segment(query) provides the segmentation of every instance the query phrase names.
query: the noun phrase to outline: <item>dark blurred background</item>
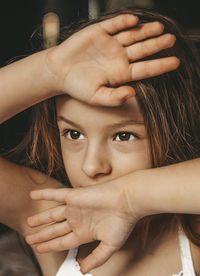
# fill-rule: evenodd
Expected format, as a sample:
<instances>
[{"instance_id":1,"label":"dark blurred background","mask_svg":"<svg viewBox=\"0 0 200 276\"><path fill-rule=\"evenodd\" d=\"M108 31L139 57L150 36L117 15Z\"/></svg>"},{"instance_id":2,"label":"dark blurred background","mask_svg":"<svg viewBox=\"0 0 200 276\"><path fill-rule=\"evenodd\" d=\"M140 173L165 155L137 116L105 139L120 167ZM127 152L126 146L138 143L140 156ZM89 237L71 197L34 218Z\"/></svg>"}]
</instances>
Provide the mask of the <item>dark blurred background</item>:
<instances>
[{"instance_id":1,"label":"dark blurred background","mask_svg":"<svg viewBox=\"0 0 200 276\"><path fill-rule=\"evenodd\" d=\"M74 0L73 1L67 0L22 0L16 1L12 0L1 0L0 17L1 40L0 49L0 65L3 66L9 59L19 55L28 54L30 45L29 40L32 34L37 27L41 25L42 17L45 12L52 10L57 12L61 20L61 24L67 24L80 18L88 16L88 9L90 5L101 11L118 8L118 7L135 6L155 8L180 22L184 27L192 31L198 31L200 27L198 0L151 0Z\"/></svg>"},{"instance_id":2,"label":"dark blurred background","mask_svg":"<svg viewBox=\"0 0 200 276\"><path fill-rule=\"evenodd\" d=\"M91 18L99 15L98 14L106 10L110 10L118 8L131 6L153 8L173 18L192 34L200 34L199 7L198 9L199 0L130 0L53 0L22 0L16 1L12 0L1 0L0 17L1 40L0 47L0 66L4 66L13 59L18 59L31 53L32 51L31 41L37 40L37 35L33 35L35 31L41 28L42 20L44 14L50 11L55 11L59 16L61 25L65 25L82 18L88 18L88 10ZM27 128L29 123L28 119L29 111L24 111L0 126L0 153L12 147L17 144L23 135Z\"/></svg>"}]
</instances>

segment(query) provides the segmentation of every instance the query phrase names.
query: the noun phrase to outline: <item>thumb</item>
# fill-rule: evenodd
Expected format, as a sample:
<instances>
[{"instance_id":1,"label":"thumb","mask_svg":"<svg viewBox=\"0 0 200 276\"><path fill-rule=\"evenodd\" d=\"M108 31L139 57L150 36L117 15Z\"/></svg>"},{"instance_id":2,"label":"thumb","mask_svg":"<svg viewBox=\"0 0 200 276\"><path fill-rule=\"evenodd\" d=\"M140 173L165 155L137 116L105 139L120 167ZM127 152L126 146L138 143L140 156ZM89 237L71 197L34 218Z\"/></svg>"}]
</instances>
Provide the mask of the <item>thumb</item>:
<instances>
[{"instance_id":1,"label":"thumb","mask_svg":"<svg viewBox=\"0 0 200 276\"><path fill-rule=\"evenodd\" d=\"M104 264L119 248L104 244L103 242L99 242L101 243L93 250L91 254L86 257L81 263L80 266L81 266L81 270L83 274L88 272L95 268L100 266Z\"/></svg>"},{"instance_id":2,"label":"thumb","mask_svg":"<svg viewBox=\"0 0 200 276\"><path fill-rule=\"evenodd\" d=\"M125 86L121 86L116 88L112 88L103 86L100 88L98 90L91 99L90 102L90 104L94 105L111 106L118 106L122 104L123 102L129 98L130 98L136 94L134 88L130 86L126 85Z\"/></svg>"}]
</instances>

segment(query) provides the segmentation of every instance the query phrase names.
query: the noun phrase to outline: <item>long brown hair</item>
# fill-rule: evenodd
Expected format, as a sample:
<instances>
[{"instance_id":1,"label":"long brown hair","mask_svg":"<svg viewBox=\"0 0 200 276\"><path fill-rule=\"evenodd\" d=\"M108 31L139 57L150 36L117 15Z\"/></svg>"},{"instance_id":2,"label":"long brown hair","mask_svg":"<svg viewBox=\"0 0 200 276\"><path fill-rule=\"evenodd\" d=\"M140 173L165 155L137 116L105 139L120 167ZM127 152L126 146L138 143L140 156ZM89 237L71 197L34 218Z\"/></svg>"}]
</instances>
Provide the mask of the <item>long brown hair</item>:
<instances>
[{"instance_id":1,"label":"long brown hair","mask_svg":"<svg viewBox=\"0 0 200 276\"><path fill-rule=\"evenodd\" d=\"M176 37L176 43L174 47L160 52L150 58L156 58L168 56L177 56L181 61L180 67L176 70L157 77L134 82L129 84L134 86L137 92L137 99L142 111L150 143L152 161L153 167L158 167L200 157L200 68L198 52L188 36L180 30L174 22L167 17L148 10L131 9L123 11L117 11L103 16L99 19L84 23L77 24L69 28L65 28L61 36L61 41L69 36L76 31L90 24L95 23L120 13L133 13L139 17L139 24L154 21L160 21L165 27L165 33L173 33ZM18 148L25 151L25 158L21 159L21 163L35 168L55 177L67 185L69 185L62 161L58 131L56 121L56 113L54 99L51 99L39 104L33 108L33 120L29 132ZM155 239L162 235L164 231L167 231L174 222L178 220L181 224L185 232L192 242L200 246L200 236L194 226L199 217L191 215L185 215L165 214L152 216L143 219L136 228L135 232L137 236L138 247L146 247L152 232Z\"/></svg>"}]
</instances>

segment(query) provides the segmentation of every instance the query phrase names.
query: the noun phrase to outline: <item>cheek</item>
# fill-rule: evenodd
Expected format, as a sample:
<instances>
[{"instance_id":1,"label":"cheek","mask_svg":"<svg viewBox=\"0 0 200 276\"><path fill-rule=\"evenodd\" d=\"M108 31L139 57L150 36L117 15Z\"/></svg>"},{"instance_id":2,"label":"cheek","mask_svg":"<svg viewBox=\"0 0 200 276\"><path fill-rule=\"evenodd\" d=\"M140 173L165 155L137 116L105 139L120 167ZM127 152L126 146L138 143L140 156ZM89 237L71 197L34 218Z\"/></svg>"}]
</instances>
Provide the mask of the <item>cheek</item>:
<instances>
[{"instance_id":1,"label":"cheek","mask_svg":"<svg viewBox=\"0 0 200 276\"><path fill-rule=\"evenodd\" d=\"M116 177L119 177L138 170L147 169L152 167L151 157L150 154L148 140L146 139L136 148L135 146L134 151L126 152L123 153L125 154L120 154L120 157L114 156L113 156L115 172L116 172Z\"/></svg>"},{"instance_id":2,"label":"cheek","mask_svg":"<svg viewBox=\"0 0 200 276\"><path fill-rule=\"evenodd\" d=\"M81 177L81 171L82 173L81 166L81 162L82 158L81 154L75 154L72 152L68 151L61 147L63 159L64 164L67 175L70 182L73 187L77 187L81 185L80 181Z\"/></svg>"},{"instance_id":3,"label":"cheek","mask_svg":"<svg viewBox=\"0 0 200 276\"><path fill-rule=\"evenodd\" d=\"M109 176L105 176L105 181L110 181L135 171L149 168L152 166L151 161L149 150L148 139L143 139L142 143L139 143L133 147L125 148L121 148L111 147L110 152L110 160L112 167L112 172ZM88 181L88 177L83 173L82 168L82 163L84 159L84 146L82 150L72 151L67 147L61 143L61 147L62 151L64 166L70 182L73 187L77 187L84 186ZM102 177L101 181L104 182L104 177Z\"/></svg>"}]
</instances>

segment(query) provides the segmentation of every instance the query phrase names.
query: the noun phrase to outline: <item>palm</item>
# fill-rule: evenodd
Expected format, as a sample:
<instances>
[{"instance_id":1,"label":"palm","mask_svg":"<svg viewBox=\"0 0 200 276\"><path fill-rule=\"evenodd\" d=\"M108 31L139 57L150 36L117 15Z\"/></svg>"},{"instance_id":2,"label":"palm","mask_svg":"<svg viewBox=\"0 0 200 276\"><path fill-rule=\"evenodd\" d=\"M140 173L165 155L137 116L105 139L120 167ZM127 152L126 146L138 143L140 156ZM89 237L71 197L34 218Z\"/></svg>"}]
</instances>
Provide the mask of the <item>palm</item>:
<instances>
[{"instance_id":1,"label":"palm","mask_svg":"<svg viewBox=\"0 0 200 276\"><path fill-rule=\"evenodd\" d=\"M101 241L109 247L118 249L122 246L130 234L134 227L136 220L134 222L133 217L131 219L127 216L117 211L116 208L112 210L105 209L105 203L101 208L95 209L91 207L91 209L82 207L66 207L65 216L68 222L70 230L73 229L74 236L79 244L78 245L85 243L91 242L97 240Z\"/></svg>"},{"instance_id":2,"label":"palm","mask_svg":"<svg viewBox=\"0 0 200 276\"><path fill-rule=\"evenodd\" d=\"M145 57L156 53L166 48L173 46L175 39L173 35L165 35L159 36L163 31L163 26L157 22L145 24L139 27L135 27L138 19L132 15L125 14L99 23L91 25L74 34L60 45L50 50L47 59L48 69L54 76L57 81L59 93L66 93L73 97L91 104L98 104L114 106L118 105L128 97L132 96L136 93L133 88L127 85L119 86L127 82L155 76L174 69L178 66L178 61L175 57L171 57L148 61L139 62L139 60ZM127 30L123 30L134 26L134 28ZM157 35L159 37L150 38Z\"/></svg>"},{"instance_id":3,"label":"palm","mask_svg":"<svg viewBox=\"0 0 200 276\"><path fill-rule=\"evenodd\" d=\"M31 226L36 226L47 223L58 222L49 226L40 232L29 237L27 241L32 244L35 243L41 243L37 248L40 252L45 252L70 249L97 240L101 242L96 249L83 261L82 266L90 269L100 265L106 261L112 254L122 247L133 229L137 221L136 214L133 215L124 196L124 186L119 181L118 185L114 182L110 182L108 188L108 183L92 186L85 188L72 189L44 190L34 192L32 196L36 199L54 200L61 203L66 203L66 205L62 205L32 217L29 222Z\"/></svg>"},{"instance_id":4,"label":"palm","mask_svg":"<svg viewBox=\"0 0 200 276\"><path fill-rule=\"evenodd\" d=\"M66 76L64 82L65 87L64 88L66 92L73 96L76 95L76 98L83 100L89 103L93 103L96 94L100 93L103 87L110 87L120 83L131 81L131 70L128 58L124 49L117 41L113 41L113 38L102 34L100 34L102 39L99 44L94 41L81 56L77 62ZM83 91L88 91L86 92L83 95ZM77 81L77 76L80 78Z\"/></svg>"}]
</instances>

